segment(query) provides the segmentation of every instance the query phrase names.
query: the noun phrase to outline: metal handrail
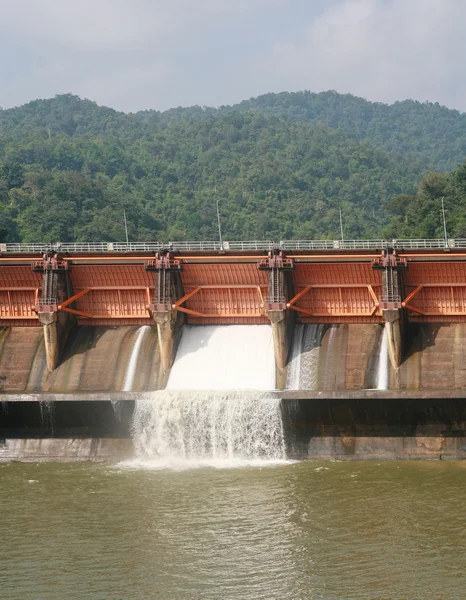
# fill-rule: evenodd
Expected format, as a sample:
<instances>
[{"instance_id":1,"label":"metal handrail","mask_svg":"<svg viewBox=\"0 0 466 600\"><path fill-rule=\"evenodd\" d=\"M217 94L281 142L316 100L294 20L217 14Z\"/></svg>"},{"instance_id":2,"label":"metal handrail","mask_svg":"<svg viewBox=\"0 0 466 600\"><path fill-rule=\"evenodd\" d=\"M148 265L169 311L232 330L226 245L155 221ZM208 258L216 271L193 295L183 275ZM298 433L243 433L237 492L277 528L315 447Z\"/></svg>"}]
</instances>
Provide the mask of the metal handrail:
<instances>
[{"instance_id":1,"label":"metal handrail","mask_svg":"<svg viewBox=\"0 0 466 600\"><path fill-rule=\"evenodd\" d=\"M402 249L415 249L434 248L457 247L466 247L466 240L456 240L434 239L393 239L391 244L393 248ZM457 245L461 243L465 245Z\"/></svg>"},{"instance_id":2,"label":"metal handrail","mask_svg":"<svg viewBox=\"0 0 466 600\"><path fill-rule=\"evenodd\" d=\"M99 242L77 243L68 242L51 244L31 243L0 243L0 253L25 253L42 254L49 251L64 253L127 252L156 252L166 248L175 251L197 251L201 252L210 251L269 251L275 249L292 250L357 250L361 249L374 250L379 250L391 247L398 249L429 249L452 248L466 248L466 239L422 239L362 240L283 240L278 242L267 240L244 241L193 241L151 242Z\"/></svg>"}]
</instances>

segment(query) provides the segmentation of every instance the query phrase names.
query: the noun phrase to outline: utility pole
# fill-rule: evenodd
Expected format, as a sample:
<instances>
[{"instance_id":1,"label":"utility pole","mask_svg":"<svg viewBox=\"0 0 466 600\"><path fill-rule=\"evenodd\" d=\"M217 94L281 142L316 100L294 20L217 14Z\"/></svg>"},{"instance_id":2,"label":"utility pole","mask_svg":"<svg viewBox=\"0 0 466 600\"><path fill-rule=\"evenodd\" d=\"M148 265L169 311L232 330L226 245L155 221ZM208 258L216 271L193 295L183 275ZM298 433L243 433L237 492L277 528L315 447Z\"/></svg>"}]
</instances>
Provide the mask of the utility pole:
<instances>
[{"instance_id":1,"label":"utility pole","mask_svg":"<svg viewBox=\"0 0 466 600\"><path fill-rule=\"evenodd\" d=\"M124 208L124 219L125 229L126 239L126 243L129 244L128 231L127 224L126 211Z\"/></svg>"},{"instance_id":2,"label":"utility pole","mask_svg":"<svg viewBox=\"0 0 466 600\"><path fill-rule=\"evenodd\" d=\"M339 211L340 219L340 227L341 237L341 241L344 241L343 225L342 218L342 212L340 207Z\"/></svg>"},{"instance_id":3,"label":"utility pole","mask_svg":"<svg viewBox=\"0 0 466 600\"><path fill-rule=\"evenodd\" d=\"M218 222L219 238L220 244L220 248L223 249L223 244L221 228L221 224L219 208L219 200L217 195L216 200L217 216Z\"/></svg>"},{"instance_id":4,"label":"utility pole","mask_svg":"<svg viewBox=\"0 0 466 600\"><path fill-rule=\"evenodd\" d=\"M448 247L448 240L446 224L445 212L444 201L444 197L441 198L442 208L443 223L444 229L444 235L445 247Z\"/></svg>"}]
</instances>

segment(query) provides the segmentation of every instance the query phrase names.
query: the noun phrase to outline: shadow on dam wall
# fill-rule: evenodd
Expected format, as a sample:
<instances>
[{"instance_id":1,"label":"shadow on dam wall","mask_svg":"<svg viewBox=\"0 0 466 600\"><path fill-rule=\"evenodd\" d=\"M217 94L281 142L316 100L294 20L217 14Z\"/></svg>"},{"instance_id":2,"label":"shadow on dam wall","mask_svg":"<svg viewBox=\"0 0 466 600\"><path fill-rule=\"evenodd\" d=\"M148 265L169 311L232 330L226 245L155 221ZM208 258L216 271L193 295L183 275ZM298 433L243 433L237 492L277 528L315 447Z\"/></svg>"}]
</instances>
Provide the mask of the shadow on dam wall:
<instances>
[{"instance_id":1,"label":"shadow on dam wall","mask_svg":"<svg viewBox=\"0 0 466 600\"><path fill-rule=\"evenodd\" d=\"M47 370L42 328L0 328L0 393L58 393L119 391L125 389L125 378L139 327L124 326L120 327L76 327L70 335L59 367L51 374ZM329 326L297 326L294 335L296 343L298 327L314 328L314 363L301 361L301 385L295 385L293 389L334 390L352 390L377 388L378 375L383 327L371 324L344 324ZM395 393L397 389L449 390L466 388L466 324L411 324L406 328L404 361L397 373L388 366L387 387ZM165 383L161 366L156 327L148 327L141 344L131 389L135 391L159 390ZM303 344L302 348L290 348L290 358L296 351L304 357L306 349Z\"/></svg>"},{"instance_id":2,"label":"shadow on dam wall","mask_svg":"<svg viewBox=\"0 0 466 600\"><path fill-rule=\"evenodd\" d=\"M387 383L386 388L392 391L395 398L397 390L459 390L466 389L466 324L409 324L405 332L404 361L397 372L387 363ZM314 375L312 386L301 386L296 389L333 390L346 390L373 389L378 387L379 368L382 345L383 327L379 325L354 325L317 326L322 330L317 335L317 362L313 365Z\"/></svg>"},{"instance_id":3,"label":"shadow on dam wall","mask_svg":"<svg viewBox=\"0 0 466 600\"><path fill-rule=\"evenodd\" d=\"M119 391L124 389L125 377L139 327L122 326L124 327L85 327L75 328L70 335L59 367L52 373L48 373L45 352L42 328L16 328L0 329L0 393L27 393L54 392L63 393L84 392ZM140 350L141 359L137 361L132 390L137 391L159 389L162 376L156 328L151 326L144 337Z\"/></svg>"}]
</instances>

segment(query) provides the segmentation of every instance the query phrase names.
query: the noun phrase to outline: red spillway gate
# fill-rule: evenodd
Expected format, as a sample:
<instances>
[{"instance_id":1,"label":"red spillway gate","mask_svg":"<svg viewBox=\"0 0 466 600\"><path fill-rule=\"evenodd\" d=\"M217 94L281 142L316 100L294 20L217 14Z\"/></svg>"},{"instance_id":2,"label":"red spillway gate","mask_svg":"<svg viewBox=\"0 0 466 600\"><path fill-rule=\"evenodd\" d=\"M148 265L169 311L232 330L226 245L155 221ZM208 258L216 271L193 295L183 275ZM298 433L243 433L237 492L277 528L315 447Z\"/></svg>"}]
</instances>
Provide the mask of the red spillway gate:
<instances>
[{"instance_id":1,"label":"red spillway gate","mask_svg":"<svg viewBox=\"0 0 466 600\"><path fill-rule=\"evenodd\" d=\"M373 262L378 260L379 252L343 251L329 251L323 252L287 252L287 260L293 263L283 293L286 309L294 312L298 321L305 323L382 323L383 272L373 268ZM175 253L180 265L178 295L170 299L172 309L183 313L188 323L206 324L267 323L271 297L270 273L258 267L268 257L265 252L235 253L224 252ZM59 257L68 265L69 295L58 303L55 310L73 313L79 325L140 325L153 323L154 297L158 273L146 268L155 255L148 253L115 253L82 254L67 253ZM445 253L426 250L399 254L406 260L407 268L399 275L400 302L410 322L457 322L466 320L466 253L459 251ZM34 265L43 260L39 255L2 253L0 257L0 326L39 326L38 309L43 292L43 272L34 271Z\"/></svg>"}]
</instances>

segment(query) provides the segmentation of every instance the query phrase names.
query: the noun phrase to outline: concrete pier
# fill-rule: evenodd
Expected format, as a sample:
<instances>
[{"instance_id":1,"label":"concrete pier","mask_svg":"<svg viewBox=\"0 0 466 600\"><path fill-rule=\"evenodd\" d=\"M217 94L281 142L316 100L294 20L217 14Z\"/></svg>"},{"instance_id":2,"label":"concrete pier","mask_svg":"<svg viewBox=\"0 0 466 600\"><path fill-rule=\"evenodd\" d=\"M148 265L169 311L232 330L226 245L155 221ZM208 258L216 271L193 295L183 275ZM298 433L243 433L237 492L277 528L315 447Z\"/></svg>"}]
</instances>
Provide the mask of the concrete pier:
<instances>
[{"instance_id":1,"label":"concrete pier","mask_svg":"<svg viewBox=\"0 0 466 600\"><path fill-rule=\"evenodd\" d=\"M36 305L36 312L43 329L45 350L47 359L47 367L50 372L58 367L69 333L76 321L72 308L65 308L70 304L69 300L73 295L73 289L68 270L68 265L56 254L44 254L43 260L36 263L33 269L42 272L42 294Z\"/></svg>"},{"instance_id":2,"label":"concrete pier","mask_svg":"<svg viewBox=\"0 0 466 600\"><path fill-rule=\"evenodd\" d=\"M385 322L385 327L387 334L389 356L392 367L396 370L401 365L403 356L403 341L404 337L403 332L404 318L403 311L399 309L383 310L383 315Z\"/></svg>"}]
</instances>

